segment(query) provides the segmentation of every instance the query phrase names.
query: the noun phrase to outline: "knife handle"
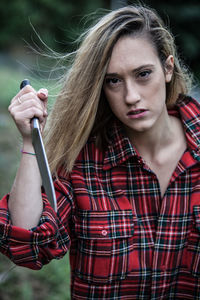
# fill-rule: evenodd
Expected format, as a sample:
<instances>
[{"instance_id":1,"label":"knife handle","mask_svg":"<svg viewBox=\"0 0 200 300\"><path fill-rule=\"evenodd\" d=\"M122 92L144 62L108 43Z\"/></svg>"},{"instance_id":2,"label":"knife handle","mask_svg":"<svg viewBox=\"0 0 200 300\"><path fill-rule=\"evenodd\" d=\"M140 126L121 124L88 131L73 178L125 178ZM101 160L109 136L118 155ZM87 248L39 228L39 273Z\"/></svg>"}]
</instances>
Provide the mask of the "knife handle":
<instances>
[{"instance_id":1,"label":"knife handle","mask_svg":"<svg viewBox=\"0 0 200 300\"><path fill-rule=\"evenodd\" d=\"M39 122L38 118L34 117L31 121L32 127L33 129L37 129L40 130ZM30 81L28 80L30 79L25 79L21 82L20 87L20 89L22 89L27 85L31 85Z\"/></svg>"},{"instance_id":2,"label":"knife handle","mask_svg":"<svg viewBox=\"0 0 200 300\"><path fill-rule=\"evenodd\" d=\"M30 85L30 81L28 79L24 79L21 83L20 85L20 89L23 89L26 85Z\"/></svg>"}]
</instances>

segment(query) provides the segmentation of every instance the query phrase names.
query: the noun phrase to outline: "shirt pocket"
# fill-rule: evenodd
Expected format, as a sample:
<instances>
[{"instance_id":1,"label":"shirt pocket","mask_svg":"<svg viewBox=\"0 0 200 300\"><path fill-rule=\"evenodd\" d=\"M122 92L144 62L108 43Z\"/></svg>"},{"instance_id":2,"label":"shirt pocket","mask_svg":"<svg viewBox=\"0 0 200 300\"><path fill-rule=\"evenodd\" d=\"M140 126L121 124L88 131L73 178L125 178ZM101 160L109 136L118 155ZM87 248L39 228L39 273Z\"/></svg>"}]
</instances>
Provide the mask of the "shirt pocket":
<instances>
[{"instance_id":1,"label":"shirt pocket","mask_svg":"<svg viewBox=\"0 0 200 300\"><path fill-rule=\"evenodd\" d=\"M106 283L111 282L114 280L123 280L132 269L139 268L139 260L136 254L134 236L134 220L132 210L123 210L121 211L108 211L104 212L96 211L79 211L76 216L75 229L78 240L78 245L76 269L75 272L78 277L92 283Z\"/></svg>"},{"instance_id":2,"label":"shirt pocket","mask_svg":"<svg viewBox=\"0 0 200 300\"><path fill-rule=\"evenodd\" d=\"M189 238L187 249L187 265L189 269L193 276L198 277L200 277L200 206L194 206L193 209L194 220L194 224L191 232Z\"/></svg>"}]
</instances>

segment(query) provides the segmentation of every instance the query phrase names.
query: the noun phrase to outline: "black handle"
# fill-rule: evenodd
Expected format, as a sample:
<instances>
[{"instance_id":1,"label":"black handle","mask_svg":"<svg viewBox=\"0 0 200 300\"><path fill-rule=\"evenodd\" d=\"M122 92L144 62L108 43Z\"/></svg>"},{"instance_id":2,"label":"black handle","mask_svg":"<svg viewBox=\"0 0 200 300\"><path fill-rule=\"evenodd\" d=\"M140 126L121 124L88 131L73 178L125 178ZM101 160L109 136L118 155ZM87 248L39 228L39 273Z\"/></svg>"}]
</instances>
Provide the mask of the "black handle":
<instances>
[{"instance_id":1,"label":"black handle","mask_svg":"<svg viewBox=\"0 0 200 300\"><path fill-rule=\"evenodd\" d=\"M23 89L26 85L30 85L30 81L28 79L24 79L21 83L20 85L20 89Z\"/></svg>"}]
</instances>

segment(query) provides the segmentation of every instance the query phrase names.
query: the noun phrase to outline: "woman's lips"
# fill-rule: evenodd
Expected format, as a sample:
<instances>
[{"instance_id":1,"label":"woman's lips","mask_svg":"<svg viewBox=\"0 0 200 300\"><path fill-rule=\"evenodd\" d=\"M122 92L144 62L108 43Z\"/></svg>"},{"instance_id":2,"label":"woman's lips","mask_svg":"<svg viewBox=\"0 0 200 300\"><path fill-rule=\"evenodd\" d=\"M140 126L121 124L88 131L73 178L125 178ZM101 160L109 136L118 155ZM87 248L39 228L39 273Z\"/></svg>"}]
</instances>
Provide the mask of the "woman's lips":
<instances>
[{"instance_id":1,"label":"woman's lips","mask_svg":"<svg viewBox=\"0 0 200 300\"><path fill-rule=\"evenodd\" d=\"M146 115L148 111L144 109L139 109L135 110L132 110L127 113L127 116L132 119L140 118L145 116Z\"/></svg>"}]
</instances>

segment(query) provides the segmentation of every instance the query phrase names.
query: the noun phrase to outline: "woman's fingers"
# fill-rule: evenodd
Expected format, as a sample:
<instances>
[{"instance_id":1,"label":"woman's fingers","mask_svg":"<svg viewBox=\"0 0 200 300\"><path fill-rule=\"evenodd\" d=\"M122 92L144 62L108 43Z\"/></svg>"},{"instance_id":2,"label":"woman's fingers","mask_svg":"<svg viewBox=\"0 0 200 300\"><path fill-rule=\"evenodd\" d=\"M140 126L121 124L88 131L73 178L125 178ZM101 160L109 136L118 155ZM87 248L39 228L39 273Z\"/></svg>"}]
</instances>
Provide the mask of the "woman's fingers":
<instances>
[{"instance_id":1,"label":"woman's fingers","mask_svg":"<svg viewBox=\"0 0 200 300\"><path fill-rule=\"evenodd\" d=\"M48 115L47 108L48 94L48 90L44 88L40 89L37 93L37 95L40 99L41 100L42 100L43 105L45 114L46 116Z\"/></svg>"},{"instance_id":2,"label":"woman's fingers","mask_svg":"<svg viewBox=\"0 0 200 300\"><path fill-rule=\"evenodd\" d=\"M37 117L39 120L41 127L42 131L45 124L46 119L47 115L47 107L48 91L45 89L41 89L37 92L29 85L27 85L21 90L19 92L12 100L10 105L8 109L14 120L17 126L23 137L26 137L31 134L31 119L35 117Z\"/></svg>"}]
</instances>

